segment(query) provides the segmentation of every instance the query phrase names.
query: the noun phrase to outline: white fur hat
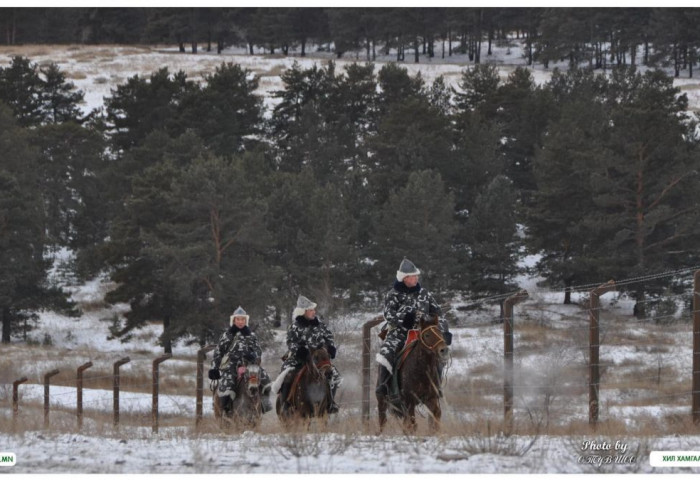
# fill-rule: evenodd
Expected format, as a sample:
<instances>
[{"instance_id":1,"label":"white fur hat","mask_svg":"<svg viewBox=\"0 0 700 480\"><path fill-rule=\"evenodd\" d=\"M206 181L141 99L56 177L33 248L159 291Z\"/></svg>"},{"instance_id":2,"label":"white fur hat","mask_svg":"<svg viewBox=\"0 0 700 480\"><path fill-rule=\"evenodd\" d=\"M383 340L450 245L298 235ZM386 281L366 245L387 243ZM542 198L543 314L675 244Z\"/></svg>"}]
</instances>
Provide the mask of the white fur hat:
<instances>
[{"instance_id":1,"label":"white fur hat","mask_svg":"<svg viewBox=\"0 0 700 480\"><path fill-rule=\"evenodd\" d=\"M402 282L407 276L416 275L420 275L420 271L411 261L406 258L404 258L401 263L396 275L397 281Z\"/></svg>"},{"instance_id":2,"label":"white fur hat","mask_svg":"<svg viewBox=\"0 0 700 480\"><path fill-rule=\"evenodd\" d=\"M248 324L249 320L249 316L244 309L240 306L233 312L233 313L230 317L230 325L233 326L234 324L234 318L237 317L244 317L246 321L246 327Z\"/></svg>"},{"instance_id":3,"label":"white fur hat","mask_svg":"<svg viewBox=\"0 0 700 480\"><path fill-rule=\"evenodd\" d=\"M296 306L294 310L292 316L292 320L299 316L303 316L306 310L315 309L318 305L307 298L301 295L299 295Z\"/></svg>"}]
</instances>

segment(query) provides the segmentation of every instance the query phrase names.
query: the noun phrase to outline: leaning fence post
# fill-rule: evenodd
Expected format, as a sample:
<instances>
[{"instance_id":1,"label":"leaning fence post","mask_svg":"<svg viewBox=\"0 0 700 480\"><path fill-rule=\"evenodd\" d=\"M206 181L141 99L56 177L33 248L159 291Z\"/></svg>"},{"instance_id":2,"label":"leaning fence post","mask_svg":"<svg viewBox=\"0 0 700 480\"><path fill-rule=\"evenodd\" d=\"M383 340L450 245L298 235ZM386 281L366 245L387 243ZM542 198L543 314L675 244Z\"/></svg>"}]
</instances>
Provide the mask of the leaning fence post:
<instances>
[{"instance_id":1,"label":"leaning fence post","mask_svg":"<svg viewBox=\"0 0 700 480\"><path fill-rule=\"evenodd\" d=\"M692 416L694 424L700 424L700 269L694 275L693 321L693 346L692 379Z\"/></svg>"},{"instance_id":2,"label":"leaning fence post","mask_svg":"<svg viewBox=\"0 0 700 480\"><path fill-rule=\"evenodd\" d=\"M29 379L26 377L21 377L21 378L13 382L13 392L12 396L13 412L13 422L12 427L14 432L16 426L17 419L19 412L19 404L18 385L27 381Z\"/></svg>"},{"instance_id":3,"label":"leaning fence post","mask_svg":"<svg viewBox=\"0 0 700 480\"><path fill-rule=\"evenodd\" d=\"M203 373L204 369L203 365L206 357L206 353L216 348L216 345L208 345L197 351L196 390L196 398L195 427L199 427L203 414Z\"/></svg>"},{"instance_id":4,"label":"leaning fence post","mask_svg":"<svg viewBox=\"0 0 700 480\"><path fill-rule=\"evenodd\" d=\"M172 354L166 354L153 360L152 374L153 384L152 407L152 429L153 433L158 433L158 406L159 384L159 364L172 357Z\"/></svg>"},{"instance_id":5,"label":"leaning fence post","mask_svg":"<svg viewBox=\"0 0 700 480\"><path fill-rule=\"evenodd\" d=\"M599 330L600 296L615 288L615 282L611 280L606 283L597 287L590 292L590 304L589 317L590 321L589 344L589 424L595 427L599 418L599 391L600 381L599 358Z\"/></svg>"},{"instance_id":6,"label":"leaning fence post","mask_svg":"<svg viewBox=\"0 0 700 480\"><path fill-rule=\"evenodd\" d=\"M504 340L504 424L512 428L513 389L514 382L513 377L513 305L520 303L528 298L528 291L522 290L504 300L503 308Z\"/></svg>"},{"instance_id":7,"label":"leaning fence post","mask_svg":"<svg viewBox=\"0 0 700 480\"><path fill-rule=\"evenodd\" d=\"M77 372L77 383L76 387L77 391L77 420L78 430L82 429L83 421L83 406L82 402L83 398L83 371L93 366L93 362L88 362L78 367Z\"/></svg>"},{"instance_id":8,"label":"leaning fence post","mask_svg":"<svg viewBox=\"0 0 700 480\"><path fill-rule=\"evenodd\" d=\"M113 425L116 427L119 423L119 406L120 384L120 378L119 367L124 364L130 362L130 357L127 356L117 361L113 364Z\"/></svg>"},{"instance_id":9,"label":"leaning fence post","mask_svg":"<svg viewBox=\"0 0 700 480\"><path fill-rule=\"evenodd\" d=\"M57 375L60 371L58 369L54 369L44 375L44 427L45 429L49 427L49 379L53 376Z\"/></svg>"},{"instance_id":10,"label":"leaning fence post","mask_svg":"<svg viewBox=\"0 0 700 480\"><path fill-rule=\"evenodd\" d=\"M364 422L368 422L370 417L371 361L371 329L375 326L381 323L385 319L381 314L373 319L364 324L362 330L362 376L363 380L362 385L362 417Z\"/></svg>"}]
</instances>

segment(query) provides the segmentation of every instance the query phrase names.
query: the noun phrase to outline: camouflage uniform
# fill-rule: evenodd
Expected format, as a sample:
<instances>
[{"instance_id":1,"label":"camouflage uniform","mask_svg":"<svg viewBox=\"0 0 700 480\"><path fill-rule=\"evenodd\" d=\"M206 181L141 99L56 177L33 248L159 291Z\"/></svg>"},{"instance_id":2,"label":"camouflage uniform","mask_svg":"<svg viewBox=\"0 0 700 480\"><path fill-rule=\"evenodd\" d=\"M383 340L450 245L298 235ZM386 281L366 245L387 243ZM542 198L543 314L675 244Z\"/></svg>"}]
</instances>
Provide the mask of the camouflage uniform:
<instances>
[{"instance_id":1,"label":"camouflage uniform","mask_svg":"<svg viewBox=\"0 0 700 480\"><path fill-rule=\"evenodd\" d=\"M439 315L439 327L442 332L449 332L448 322L441 316L441 309L430 293L418 284L414 287L410 288L397 280L390 291L386 293L385 300L384 317L387 323L386 327L388 332L379 353L393 369L397 354L404 345L408 334L408 329L403 323L407 313L413 311L418 314Z\"/></svg>"},{"instance_id":2,"label":"camouflage uniform","mask_svg":"<svg viewBox=\"0 0 700 480\"><path fill-rule=\"evenodd\" d=\"M283 371L290 368L296 369L302 367L302 362L297 359L297 352L302 344L310 351L321 347L325 347L331 351L335 351L335 347L333 335L326 325L319 321L317 317L311 320L303 316L296 316L294 323L288 328L286 340L288 352L281 369ZM330 381L331 388L334 389L342 382L339 372L333 364L331 368L332 374Z\"/></svg>"},{"instance_id":3,"label":"camouflage uniform","mask_svg":"<svg viewBox=\"0 0 700 480\"><path fill-rule=\"evenodd\" d=\"M227 392L234 390L238 367L251 361L246 360L246 356L254 356L255 360L251 363L258 363L262 355L262 351L255 334L246 326L240 329L233 325L223 333L213 354L212 369L219 369L223 360L225 355L228 355L228 362L221 370L221 375L218 388L220 396L224 396ZM261 365L260 370L260 382L263 392L269 388L271 381L268 375Z\"/></svg>"}]
</instances>

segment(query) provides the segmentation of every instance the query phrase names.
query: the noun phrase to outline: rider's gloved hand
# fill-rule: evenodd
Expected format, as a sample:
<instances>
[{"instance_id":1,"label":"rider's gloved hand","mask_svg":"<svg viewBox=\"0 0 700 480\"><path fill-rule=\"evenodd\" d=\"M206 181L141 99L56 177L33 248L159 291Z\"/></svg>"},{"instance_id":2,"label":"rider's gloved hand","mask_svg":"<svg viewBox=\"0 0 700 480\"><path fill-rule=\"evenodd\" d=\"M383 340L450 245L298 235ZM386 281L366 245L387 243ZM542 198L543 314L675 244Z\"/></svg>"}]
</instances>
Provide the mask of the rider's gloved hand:
<instances>
[{"instance_id":1,"label":"rider's gloved hand","mask_svg":"<svg viewBox=\"0 0 700 480\"><path fill-rule=\"evenodd\" d=\"M253 352L246 352L243 356L243 357L247 362L251 363L255 362L255 361L257 357L255 353Z\"/></svg>"},{"instance_id":2,"label":"rider's gloved hand","mask_svg":"<svg viewBox=\"0 0 700 480\"><path fill-rule=\"evenodd\" d=\"M304 345L301 345L297 350L295 355L297 360L303 361L307 361L306 360L310 352L309 351Z\"/></svg>"},{"instance_id":3,"label":"rider's gloved hand","mask_svg":"<svg viewBox=\"0 0 700 480\"><path fill-rule=\"evenodd\" d=\"M415 309L410 308L405 314L402 324L405 328L410 329L415 325L416 317L416 313Z\"/></svg>"},{"instance_id":4,"label":"rider's gloved hand","mask_svg":"<svg viewBox=\"0 0 700 480\"><path fill-rule=\"evenodd\" d=\"M332 345L328 345L327 350L331 359L334 359L336 355L336 347Z\"/></svg>"},{"instance_id":5,"label":"rider's gloved hand","mask_svg":"<svg viewBox=\"0 0 700 480\"><path fill-rule=\"evenodd\" d=\"M450 346L452 342L452 334L449 332L442 332L443 338L447 346Z\"/></svg>"},{"instance_id":6,"label":"rider's gloved hand","mask_svg":"<svg viewBox=\"0 0 700 480\"><path fill-rule=\"evenodd\" d=\"M218 369L214 368L213 368L208 371L208 376L210 380L217 380L221 378L221 375Z\"/></svg>"}]
</instances>

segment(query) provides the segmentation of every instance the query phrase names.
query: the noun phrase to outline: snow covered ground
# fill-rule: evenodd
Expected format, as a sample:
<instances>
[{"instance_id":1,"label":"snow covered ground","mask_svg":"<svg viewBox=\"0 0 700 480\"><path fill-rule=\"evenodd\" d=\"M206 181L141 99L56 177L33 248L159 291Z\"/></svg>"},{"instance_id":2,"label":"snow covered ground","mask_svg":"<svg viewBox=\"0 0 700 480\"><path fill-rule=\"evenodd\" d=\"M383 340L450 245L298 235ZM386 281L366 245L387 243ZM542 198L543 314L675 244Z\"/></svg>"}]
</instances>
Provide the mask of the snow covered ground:
<instances>
[{"instance_id":1,"label":"snow covered ground","mask_svg":"<svg viewBox=\"0 0 700 480\"><path fill-rule=\"evenodd\" d=\"M470 302L454 302L450 320L455 337L447 377L442 434L427 436L422 416L417 436L405 436L395 424L382 436L376 435L376 415L373 403L370 427L361 424L360 325L377 315L376 311L326 319L339 340L338 366L345 379L340 391L341 414L325 427L313 426L309 432L284 432L273 414L267 414L260 428L229 434L213 426L210 397L204 398L204 430L194 430L194 377L197 347L176 343L172 359L161 364L160 427L156 434L151 430L151 361L161 353L156 341L162 327L156 322L137 332L128 344L109 338L110 320L126 311L127 305L106 306L101 299L109 283L99 278L88 284L70 287L85 313L78 320L43 311L39 328L29 333L30 345L19 341L0 347L0 451L16 454L16 466L0 466L0 473L132 473L301 473L396 473L697 473L698 469L651 467L648 452L655 450L700 451L700 433L690 425L690 365L693 347L688 322L661 323L637 321L631 314L631 301L616 292L603 297L601 425L597 431L587 430L588 412L587 358L588 316L585 294L574 294L574 305L561 305L563 294L538 287L537 279L524 275L517 280L530 298L515 310L515 435L498 433L503 415L503 330L497 304L482 304L480 309L470 309ZM54 61L85 94L84 112L100 106L113 87L135 74L146 75L166 65L172 73L182 69L195 79L224 62L237 62L260 76L260 92L269 108L274 104L268 93L281 88L279 74L296 60L304 67L327 60L321 53L316 58L251 56L234 49L221 54L177 54L170 48L79 46L0 47L0 64L19 53L38 63ZM465 66L458 59L422 59L420 64L404 63L411 73L419 72L427 82L442 74L454 86ZM125 421L118 429L111 426L112 395L110 374L113 362L127 355L132 361L121 367L123 385L119 405ZM85 372L83 431L76 431L75 368L89 361L95 365ZM517 47L498 48L493 57L504 75L523 62ZM50 387L51 429L43 429L43 375L51 369L62 370ZM277 344L266 351L262 363L272 376L278 373L284 332L279 330ZM29 380L19 387L19 424L12 434L12 382L24 376ZM694 79L677 79L695 109L700 104L700 82ZM550 73L537 66L531 71L538 82L546 81ZM616 446L600 451L587 448L586 441Z\"/></svg>"},{"instance_id":2,"label":"snow covered ground","mask_svg":"<svg viewBox=\"0 0 700 480\"><path fill-rule=\"evenodd\" d=\"M556 371L580 372L584 364L580 346L568 342L578 323L585 326L588 312L577 305L561 306L561 294L536 287L534 280L523 276L521 286L528 289L531 297L516 313L516 366L515 404L516 434L507 436L499 432L503 401L502 365L503 351L502 325L494 322L498 310L491 307L476 312L453 309L454 348L445 393L442 434L426 435L424 414L420 419L418 435L405 436L394 423L385 435L377 435L374 403L368 427L360 422L359 326L375 314L327 319L337 336L344 339L339 348L338 365L345 378L340 399L343 410L325 426L313 424L310 430L285 432L272 412L255 431L220 432L213 421L210 397L205 395L203 418L205 429L194 429L194 381L196 346L176 344L173 358L161 364L161 381L170 384L159 396L160 427L155 434L151 426L150 361L161 353L157 344L160 325L152 324L139 333L133 344L108 339L108 323L103 320L124 307L98 307L107 284L97 281L74 287L73 297L94 309L78 320L43 312L39 329L30 333L36 340L51 336L51 345L27 347L18 341L2 349L17 359L24 355L27 361L13 361L12 370L0 373L0 451L14 453L17 462L6 473L187 473L210 474L237 473L401 474L426 473L686 473L700 469L651 467L649 460L650 451L700 451L700 436L689 427L674 434L661 426L658 434L644 425L673 420L690 422L689 395L683 395L680 402L643 404L644 389L618 387L617 369L624 375L641 368L635 361L650 363L654 357L663 368L685 377L691 351L690 335L678 335L688 324L665 331L638 322L624 329L630 344L614 344L602 350L601 358L616 369L603 379L614 383L601 392L601 428L597 431L571 427L572 434L563 434L568 426L585 425L588 417L585 374L573 380L582 388L569 388ZM113 362L128 354L133 360L120 368L124 386L133 375L143 379L146 385L131 385L120 393L120 412L125 421L117 428L111 428L112 391L108 384L97 388L101 375L89 377L92 368L108 373ZM51 428L42 429L43 374L54 368L70 373L67 380L50 386ZM85 374L83 430L76 429L75 368L88 361L95 363ZM542 419L543 393L538 388L551 381L555 398L549 404L553 433L534 428L533 417ZM11 383L23 375L30 379L19 387L19 428L12 434ZM602 301L608 315L630 320L628 301L612 296ZM544 321L548 332L565 332L561 344L529 339L530 331ZM279 346L266 350L263 365L274 375L278 370ZM585 442L614 445L601 452L587 449ZM669 349L649 354L644 348L667 345Z\"/></svg>"}]
</instances>

